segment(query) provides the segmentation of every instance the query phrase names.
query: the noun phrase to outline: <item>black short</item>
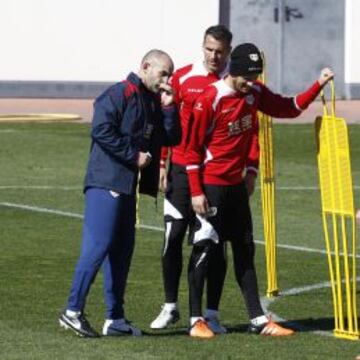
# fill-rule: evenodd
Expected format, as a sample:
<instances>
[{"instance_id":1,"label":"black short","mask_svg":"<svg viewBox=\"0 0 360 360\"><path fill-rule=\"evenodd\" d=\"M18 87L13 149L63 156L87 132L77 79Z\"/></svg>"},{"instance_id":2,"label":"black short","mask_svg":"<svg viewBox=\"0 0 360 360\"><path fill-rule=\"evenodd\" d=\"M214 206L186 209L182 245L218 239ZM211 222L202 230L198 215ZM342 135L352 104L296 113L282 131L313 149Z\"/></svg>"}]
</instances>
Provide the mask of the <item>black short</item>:
<instances>
[{"instance_id":1,"label":"black short","mask_svg":"<svg viewBox=\"0 0 360 360\"><path fill-rule=\"evenodd\" d=\"M249 240L249 234L252 239L252 219L247 190L244 181L241 184L229 186L209 185L204 185L204 190L208 201L213 213L209 216L201 219L197 216L193 229L191 231L190 241L192 245L200 244L204 241L211 240L215 242L230 241L242 241L245 237ZM212 226L214 231L210 231Z\"/></svg>"},{"instance_id":2,"label":"black short","mask_svg":"<svg viewBox=\"0 0 360 360\"><path fill-rule=\"evenodd\" d=\"M184 166L177 165L175 164L171 164L169 170L167 179L168 181L167 188L165 196L164 205L164 217L165 221L169 221L183 219L189 221L194 215L191 204L191 198L190 191L186 169Z\"/></svg>"}]
</instances>

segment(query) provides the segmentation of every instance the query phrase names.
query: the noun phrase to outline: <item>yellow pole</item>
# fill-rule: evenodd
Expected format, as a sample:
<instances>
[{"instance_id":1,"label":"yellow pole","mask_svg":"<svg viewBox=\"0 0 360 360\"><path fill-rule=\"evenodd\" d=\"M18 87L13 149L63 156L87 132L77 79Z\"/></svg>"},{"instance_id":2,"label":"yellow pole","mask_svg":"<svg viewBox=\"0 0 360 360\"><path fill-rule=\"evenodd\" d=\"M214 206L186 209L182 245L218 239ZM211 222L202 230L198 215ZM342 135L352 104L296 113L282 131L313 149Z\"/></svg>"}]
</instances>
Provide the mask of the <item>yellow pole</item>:
<instances>
[{"instance_id":1,"label":"yellow pole","mask_svg":"<svg viewBox=\"0 0 360 360\"><path fill-rule=\"evenodd\" d=\"M266 295L271 298L278 295L277 270L276 245L276 223L275 200L275 186L274 163L272 118L262 113L258 113L259 123L259 134L260 156L260 172L261 192L264 232L266 261L267 281L267 288ZM263 55L264 63L264 71L261 77L261 82L266 83L265 68L265 60Z\"/></svg>"}]
</instances>

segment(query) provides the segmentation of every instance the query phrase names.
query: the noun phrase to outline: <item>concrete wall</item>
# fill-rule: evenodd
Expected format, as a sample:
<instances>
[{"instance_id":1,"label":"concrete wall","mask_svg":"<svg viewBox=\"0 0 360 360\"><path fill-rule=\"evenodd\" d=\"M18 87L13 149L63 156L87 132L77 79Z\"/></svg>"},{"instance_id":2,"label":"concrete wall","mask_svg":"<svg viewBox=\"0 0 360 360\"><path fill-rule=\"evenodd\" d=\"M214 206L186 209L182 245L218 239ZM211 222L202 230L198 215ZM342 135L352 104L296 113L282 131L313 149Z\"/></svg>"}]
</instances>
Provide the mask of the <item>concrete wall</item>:
<instances>
[{"instance_id":1,"label":"concrete wall","mask_svg":"<svg viewBox=\"0 0 360 360\"><path fill-rule=\"evenodd\" d=\"M355 98L360 99L360 0L346 0L345 27L345 85L347 94L347 98Z\"/></svg>"},{"instance_id":2,"label":"concrete wall","mask_svg":"<svg viewBox=\"0 0 360 360\"><path fill-rule=\"evenodd\" d=\"M201 56L201 46L203 33L207 27L219 23L219 0L150 0L64 0L60 1L38 0L2 0L0 4L0 33L2 34L0 64L0 95L17 96L67 96L82 96L91 95L107 84L120 80L131 70L137 71L142 55L151 48L165 49L173 58L177 68Z\"/></svg>"}]
</instances>

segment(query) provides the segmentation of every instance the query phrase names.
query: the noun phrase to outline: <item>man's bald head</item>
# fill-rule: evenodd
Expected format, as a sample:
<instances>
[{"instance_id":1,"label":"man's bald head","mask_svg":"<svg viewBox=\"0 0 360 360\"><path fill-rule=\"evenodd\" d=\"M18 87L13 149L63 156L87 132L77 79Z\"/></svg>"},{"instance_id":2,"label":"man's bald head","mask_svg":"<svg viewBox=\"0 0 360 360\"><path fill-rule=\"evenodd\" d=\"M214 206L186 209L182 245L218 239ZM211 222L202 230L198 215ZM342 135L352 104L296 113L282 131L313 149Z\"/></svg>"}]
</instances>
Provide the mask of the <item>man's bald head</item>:
<instances>
[{"instance_id":1,"label":"man's bald head","mask_svg":"<svg viewBox=\"0 0 360 360\"><path fill-rule=\"evenodd\" d=\"M169 55L165 52L161 50L156 49L152 49L143 56L140 67L139 76L146 87L151 91L157 93L159 92L159 85L167 83L173 71L174 67L173 61Z\"/></svg>"},{"instance_id":2,"label":"man's bald head","mask_svg":"<svg viewBox=\"0 0 360 360\"><path fill-rule=\"evenodd\" d=\"M170 63L172 67L172 71L173 71L174 65L172 60L170 56L165 52L161 50L155 49L153 49L151 50L145 54L141 62L141 66L142 65L147 62L157 62L161 61L168 62Z\"/></svg>"}]
</instances>

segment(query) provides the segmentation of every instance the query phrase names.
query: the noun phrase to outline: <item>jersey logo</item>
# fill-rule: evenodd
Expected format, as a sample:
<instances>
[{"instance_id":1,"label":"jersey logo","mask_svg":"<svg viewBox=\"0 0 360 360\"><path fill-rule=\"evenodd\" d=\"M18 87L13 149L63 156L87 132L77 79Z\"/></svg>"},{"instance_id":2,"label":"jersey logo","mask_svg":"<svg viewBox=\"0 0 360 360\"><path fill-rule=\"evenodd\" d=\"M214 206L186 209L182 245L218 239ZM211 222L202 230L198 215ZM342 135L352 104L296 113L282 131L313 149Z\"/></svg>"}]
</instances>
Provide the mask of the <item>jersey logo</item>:
<instances>
[{"instance_id":1,"label":"jersey logo","mask_svg":"<svg viewBox=\"0 0 360 360\"><path fill-rule=\"evenodd\" d=\"M192 93L199 93L203 92L204 89L189 88L188 87L187 92Z\"/></svg>"},{"instance_id":2,"label":"jersey logo","mask_svg":"<svg viewBox=\"0 0 360 360\"><path fill-rule=\"evenodd\" d=\"M252 117L251 115L248 115L244 116L241 120L242 130L245 131L251 129L252 125Z\"/></svg>"},{"instance_id":3,"label":"jersey logo","mask_svg":"<svg viewBox=\"0 0 360 360\"><path fill-rule=\"evenodd\" d=\"M202 103L201 102L197 102L194 108L195 110L202 111L203 110Z\"/></svg>"},{"instance_id":4,"label":"jersey logo","mask_svg":"<svg viewBox=\"0 0 360 360\"><path fill-rule=\"evenodd\" d=\"M229 122L228 125L228 136L232 136L240 134L252 128L252 117L253 116L249 115L244 116L244 117L233 122Z\"/></svg>"}]
</instances>

